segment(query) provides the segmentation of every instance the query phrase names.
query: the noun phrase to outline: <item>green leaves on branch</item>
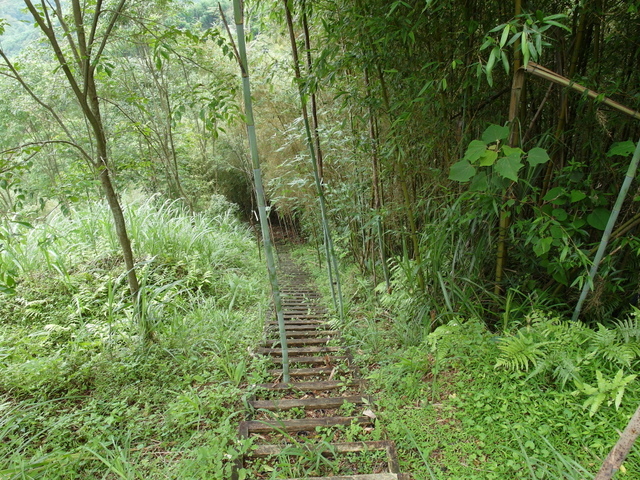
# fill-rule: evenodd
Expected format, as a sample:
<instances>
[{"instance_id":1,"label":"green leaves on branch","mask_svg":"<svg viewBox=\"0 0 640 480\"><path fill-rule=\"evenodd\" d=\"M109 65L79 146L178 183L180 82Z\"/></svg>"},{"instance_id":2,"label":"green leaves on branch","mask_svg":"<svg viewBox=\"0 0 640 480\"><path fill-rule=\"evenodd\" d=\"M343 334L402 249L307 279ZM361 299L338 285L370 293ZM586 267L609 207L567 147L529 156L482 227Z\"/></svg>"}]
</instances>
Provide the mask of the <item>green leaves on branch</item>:
<instances>
[{"instance_id":1,"label":"green leaves on branch","mask_svg":"<svg viewBox=\"0 0 640 480\"><path fill-rule=\"evenodd\" d=\"M528 64L529 60L537 61L542 52L543 48L550 45L546 40L545 32L552 27L557 27L570 32L570 28L560 22L568 18L566 14L557 14L546 16L539 9L535 14L525 13L516 17L507 23L496 26L486 35L480 50L492 49L485 65L478 64L478 75L485 73L489 85L493 85L493 69L498 62L502 63L504 70L508 74L510 70L510 64L507 52L509 47L513 46L521 50L524 66Z\"/></svg>"},{"instance_id":2,"label":"green leaves on branch","mask_svg":"<svg viewBox=\"0 0 640 480\"><path fill-rule=\"evenodd\" d=\"M486 190L487 176L490 170L500 177L514 182L518 182L518 173L524 166L523 159L526 159L530 166L534 167L549 161L549 156L544 149L536 147L526 153L521 149L501 144L509 135L509 128L505 126L491 125L483 133L481 139L471 141L462 159L451 167L449 179L460 182L467 182L473 179L472 186L473 190Z\"/></svg>"}]
</instances>

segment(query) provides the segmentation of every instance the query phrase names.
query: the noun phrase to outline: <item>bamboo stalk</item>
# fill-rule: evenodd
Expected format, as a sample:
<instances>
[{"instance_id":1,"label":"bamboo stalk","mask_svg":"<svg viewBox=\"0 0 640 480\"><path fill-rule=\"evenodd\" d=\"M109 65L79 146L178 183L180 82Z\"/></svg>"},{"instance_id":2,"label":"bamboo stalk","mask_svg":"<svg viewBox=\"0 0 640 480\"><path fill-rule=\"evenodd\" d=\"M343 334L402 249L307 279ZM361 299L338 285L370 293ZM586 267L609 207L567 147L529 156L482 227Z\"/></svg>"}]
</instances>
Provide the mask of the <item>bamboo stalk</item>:
<instances>
[{"instance_id":1,"label":"bamboo stalk","mask_svg":"<svg viewBox=\"0 0 640 480\"><path fill-rule=\"evenodd\" d=\"M609 241L612 231L621 209L630 186L635 176L640 159L640 140L637 145L626 175L613 208L601 240L600 244L589 273L589 279L584 285L580 297L573 313L572 320L576 321L579 317L583 304L588 294L595 277Z\"/></svg>"},{"instance_id":2,"label":"bamboo stalk","mask_svg":"<svg viewBox=\"0 0 640 480\"><path fill-rule=\"evenodd\" d=\"M526 72L552 82L572 89L580 93L585 94L590 98L597 100L604 104L636 119L640 119L640 112L623 105L599 93L585 87L561 75L533 62L529 62L524 69Z\"/></svg>"},{"instance_id":3,"label":"bamboo stalk","mask_svg":"<svg viewBox=\"0 0 640 480\"><path fill-rule=\"evenodd\" d=\"M237 54L241 70L245 108L246 123L253 169L254 183L259 211L259 215L268 273L272 291L272 295L279 329L280 344L282 349L283 382L290 382L288 350L284 317L271 239L266 211L266 205L260 164L252 105L251 92L243 20L243 0L234 0L233 3L237 37L238 41Z\"/></svg>"},{"instance_id":4,"label":"bamboo stalk","mask_svg":"<svg viewBox=\"0 0 640 480\"><path fill-rule=\"evenodd\" d=\"M338 265L330 230L323 187L318 167L318 163L308 114L306 96L303 90L302 78L297 46L294 32L292 15L287 0L283 0L285 10L286 20L290 38L294 70L298 86L306 137L307 142L310 153L313 170L314 180L319 200L321 217L323 228L330 286L331 287L334 305L338 311L340 319L343 320L344 310Z\"/></svg>"}]
</instances>

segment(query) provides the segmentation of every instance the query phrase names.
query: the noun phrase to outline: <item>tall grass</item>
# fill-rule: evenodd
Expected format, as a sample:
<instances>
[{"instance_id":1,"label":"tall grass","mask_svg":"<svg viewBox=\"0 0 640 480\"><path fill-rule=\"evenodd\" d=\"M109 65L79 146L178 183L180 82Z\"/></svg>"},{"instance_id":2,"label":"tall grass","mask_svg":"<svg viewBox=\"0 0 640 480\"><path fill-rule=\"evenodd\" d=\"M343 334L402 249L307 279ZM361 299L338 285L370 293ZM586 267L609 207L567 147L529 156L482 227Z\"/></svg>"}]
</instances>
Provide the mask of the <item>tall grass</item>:
<instances>
[{"instance_id":1,"label":"tall grass","mask_svg":"<svg viewBox=\"0 0 640 480\"><path fill-rule=\"evenodd\" d=\"M0 478L179 478L188 471L200 478L229 478L232 460L250 445L236 445L233 425L242 405L242 392L247 382L259 383L267 366L249 356L248 349L260 335L267 306L267 287L264 271L248 228L235 218L232 206L215 197L207 211L191 215L179 202L164 202L159 197L128 199L126 213L141 283L141 311L146 330L153 332L153 342L143 342L126 284L126 276L108 210L101 202L78 205L67 216L56 210L30 228L14 223L0 260L16 272L15 294L1 298L0 316L3 320L0 345Z\"/></svg>"}]
</instances>

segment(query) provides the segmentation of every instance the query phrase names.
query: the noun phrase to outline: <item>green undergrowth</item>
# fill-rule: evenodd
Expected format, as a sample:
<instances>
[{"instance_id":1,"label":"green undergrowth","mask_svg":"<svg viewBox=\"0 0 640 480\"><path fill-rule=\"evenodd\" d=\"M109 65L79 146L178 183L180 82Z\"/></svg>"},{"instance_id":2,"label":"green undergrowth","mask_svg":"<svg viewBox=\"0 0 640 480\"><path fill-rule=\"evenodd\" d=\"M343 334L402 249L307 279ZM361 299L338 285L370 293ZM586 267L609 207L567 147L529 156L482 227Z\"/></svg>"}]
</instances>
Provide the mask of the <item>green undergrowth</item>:
<instances>
[{"instance_id":1,"label":"green undergrowth","mask_svg":"<svg viewBox=\"0 0 640 480\"><path fill-rule=\"evenodd\" d=\"M412 324L403 313L393 310L394 302L379 301L372 286L360 277L355 267L345 264L342 274L347 315L343 328L343 335L377 398L379 424L398 447L402 471L410 473L418 480L467 479L592 479L640 402L640 386L635 376L640 366L640 314L637 310L625 320L590 326L561 319L546 311L531 309L520 318L511 318L506 330L490 332L481 319L454 317L431 333L418 322ZM326 274L311 251L300 247L295 256L308 263L329 303L330 296ZM640 451L635 446L616 478L640 478ZM406 292L392 293L403 297Z\"/></svg>"},{"instance_id":2,"label":"green undergrowth","mask_svg":"<svg viewBox=\"0 0 640 480\"><path fill-rule=\"evenodd\" d=\"M99 204L80 206L69 214L51 213L46 221L32 222L32 226L13 224L14 234L10 243L3 246L2 263L15 274L14 294L1 296L0 303L0 479L145 478L230 478L232 461L250 446L236 441L237 427L247 394L247 385L262 381L267 366L247 353L260 336L267 308L265 275L254 241L247 228L235 219L232 206L214 198L208 211L192 215L177 203L163 203L154 198L133 202L126 211L142 287L142 317L152 332L152 341L144 341L129 298L124 270L106 206Z\"/></svg>"}]
</instances>

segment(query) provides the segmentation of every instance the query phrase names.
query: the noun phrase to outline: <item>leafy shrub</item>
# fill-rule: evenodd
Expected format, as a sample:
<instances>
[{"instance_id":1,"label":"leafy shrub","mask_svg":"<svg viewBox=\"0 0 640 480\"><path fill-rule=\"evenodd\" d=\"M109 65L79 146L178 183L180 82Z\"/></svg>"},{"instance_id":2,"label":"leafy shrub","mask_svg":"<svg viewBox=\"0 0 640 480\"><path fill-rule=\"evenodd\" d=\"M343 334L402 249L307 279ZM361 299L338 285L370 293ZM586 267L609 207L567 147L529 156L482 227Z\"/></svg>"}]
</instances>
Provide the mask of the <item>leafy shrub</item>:
<instances>
[{"instance_id":1,"label":"leafy shrub","mask_svg":"<svg viewBox=\"0 0 640 480\"><path fill-rule=\"evenodd\" d=\"M548 380L556 383L563 389L569 381L577 387L578 391L589 396L584 406L591 406L591 414L595 413L602 403L607 400L619 407L626 387L636 375L625 375L625 371L636 371L639 365L640 349L640 310L635 309L633 314L626 319L616 322L612 328L599 324L597 330L588 327L580 322L567 322L555 317L548 317L539 313L532 314L529 325L520 329L515 335L501 339L498 345L500 353L495 366L517 371L531 372L527 377L546 376ZM590 386L595 380L597 387Z\"/></svg>"}]
</instances>

